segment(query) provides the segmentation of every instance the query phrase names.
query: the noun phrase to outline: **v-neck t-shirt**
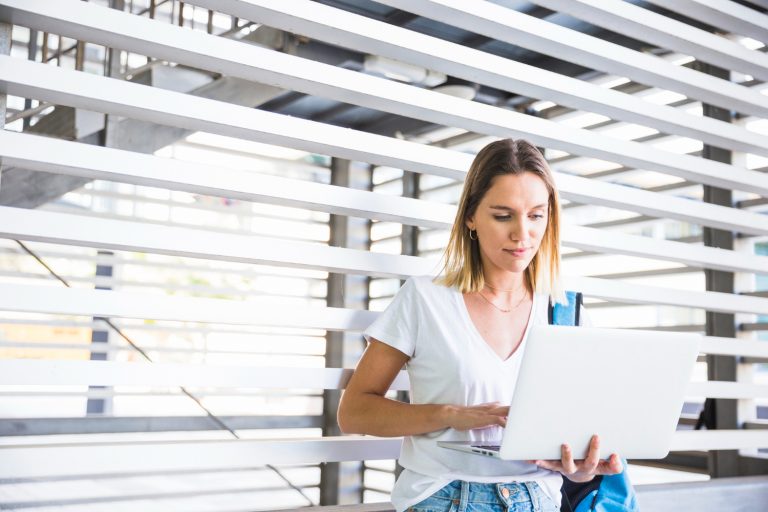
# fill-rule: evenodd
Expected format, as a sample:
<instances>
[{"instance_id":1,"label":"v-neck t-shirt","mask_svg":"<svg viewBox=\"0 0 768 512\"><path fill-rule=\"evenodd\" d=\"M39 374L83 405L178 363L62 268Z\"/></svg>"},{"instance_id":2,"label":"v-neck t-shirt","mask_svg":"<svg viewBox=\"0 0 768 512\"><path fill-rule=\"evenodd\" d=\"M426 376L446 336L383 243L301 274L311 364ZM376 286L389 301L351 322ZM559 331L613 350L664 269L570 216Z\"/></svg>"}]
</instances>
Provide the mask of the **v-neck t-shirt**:
<instances>
[{"instance_id":1,"label":"v-neck t-shirt","mask_svg":"<svg viewBox=\"0 0 768 512\"><path fill-rule=\"evenodd\" d=\"M535 294L523 338L515 352L504 361L482 337L472 321L460 291L434 283L432 277L412 277L407 280L387 308L363 333L368 341L373 338L394 348L410 357L406 367L410 382L410 400L412 404L446 404L470 406L491 402L510 404L531 325L547 323L548 295ZM391 497L396 510L400 512L421 501L453 480L461 480L485 483L527 481L536 481L559 506L562 481L560 473L546 470L522 461L510 461L437 447L437 441L499 442L502 436L502 427L492 427L462 431L449 428L425 434L404 437L399 462L404 469L395 484Z\"/></svg>"}]
</instances>

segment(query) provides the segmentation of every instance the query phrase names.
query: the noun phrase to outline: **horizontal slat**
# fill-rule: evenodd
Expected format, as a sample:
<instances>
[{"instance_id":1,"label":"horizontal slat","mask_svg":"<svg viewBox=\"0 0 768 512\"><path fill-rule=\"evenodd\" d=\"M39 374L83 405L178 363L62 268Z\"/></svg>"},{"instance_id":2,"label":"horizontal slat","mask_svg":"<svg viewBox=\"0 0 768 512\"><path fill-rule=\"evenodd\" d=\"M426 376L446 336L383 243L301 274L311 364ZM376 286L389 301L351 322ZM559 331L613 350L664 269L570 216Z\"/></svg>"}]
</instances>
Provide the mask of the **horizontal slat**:
<instances>
[{"instance_id":1,"label":"horizontal slat","mask_svg":"<svg viewBox=\"0 0 768 512\"><path fill-rule=\"evenodd\" d=\"M16 166L32 170L122 182L137 185L168 188L172 190L309 209L334 214L347 215L435 228L445 228L455 215L455 207L438 203L430 203L408 198L385 195L342 187L199 164L195 163L37 136L5 131L0 133L0 155L5 166Z\"/></svg>"},{"instance_id":2,"label":"horizontal slat","mask_svg":"<svg viewBox=\"0 0 768 512\"><path fill-rule=\"evenodd\" d=\"M178 297L98 290L4 284L0 284L0 311L31 312L73 315L183 321L190 322L320 328L324 329L362 331L375 319L375 312L334 308L305 308L299 312L296 307L282 307L262 302ZM659 304L698 308L718 312L768 314L768 299L739 296L716 292L693 292L600 280L595 278L565 277L564 282L567 289L582 290L587 296L636 304Z\"/></svg>"},{"instance_id":3,"label":"horizontal slat","mask_svg":"<svg viewBox=\"0 0 768 512\"><path fill-rule=\"evenodd\" d=\"M670 107L655 104L583 81L450 42L307 0L298 0L276 4L267 0L193 0L199 5L334 44L423 66L446 74L535 98L546 98L559 104L602 114L615 119L643 124L665 132L696 138L715 145L768 155L768 146L764 138L743 128L688 114ZM526 36L533 34L551 39L553 30L561 29L569 34L562 39L573 40L572 34L584 35L529 16L497 7L488 17L514 12L520 16L505 28L525 27L516 33L507 35L505 40L521 46L527 38L519 35L527 27ZM470 7L464 3L465 9L447 14L440 20L476 33L477 28L471 16L491 3L474 1ZM403 2L388 2L406 10L432 18L441 7L434 2ZM633 62L639 53L624 48L626 63ZM748 54L755 53L733 43L720 40ZM593 44L592 53L604 55L603 47ZM763 69L768 80L768 70L752 64L749 68ZM768 60L768 56L758 53L754 58ZM592 38L595 43L611 44ZM660 61L659 66L673 66ZM559 48L554 54L563 54ZM739 141L739 132L745 138Z\"/></svg>"},{"instance_id":4,"label":"horizontal slat","mask_svg":"<svg viewBox=\"0 0 768 512\"><path fill-rule=\"evenodd\" d=\"M754 448L768 448L768 431L726 430L699 430L697 431L677 431L673 437L671 451L710 450L734 450Z\"/></svg>"},{"instance_id":5,"label":"horizontal slat","mask_svg":"<svg viewBox=\"0 0 768 512\"><path fill-rule=\"evenodd\" d=\"M695 224L700 223L713 227L729 230L735 229L759 235L768 234L768 219L766 215L694 201L628 187L621 187L611 184L556 172L557 186L569 191L567 199L577 202L591 203L591 197L598 196L603 198L602 205L622 209L626 208L624 201L638 206L633 211L663 218L673 218Z\"/></svg>"},{"instance_id":6,"label":"horizontal slat","mask_svg":"<svg viewBox=\"0 0 768 512\"><path fill-rule=\"evenodd\" d=\"M0 436L57 435L71 435L107 433L207 431L222 430L220 424L207 416L152 416L140 417L133 416L129 417L93 417L13 418L0 420ZM323 428L323 416L305 416L217 416L217 419L233 430L256 429Z\"/></svg>"},{"instance_id":7,"label":"horizontal slat","mask_svg":"<svg viewBox=\"0 0 768 512\"><path fill-rule=\"evenodd\" d=\"M585 277L568 276L564 278L565 288L571 290L579 290L588 296L609 300L614 300L631 304L660 304L687 307L700 308L711 311L742 313L768 314L768 299L755 297L741 296L719 292L698 292L657 287L625 282Z\"/></svg>"},{"instance_id":8,"label":"horizontal slat","mask_svg":"<svg viewBox=\"0 0 768 512\"><path fill-rule=\"evenodd\" d=\"M0 360L0 385L29 385L68 386L80 385L109 386L133 386L140 382L142 386L164 386L254 388L273 389L277 388L308 389L344 389L352 373L352 369L318 368L240 367L167 363L129 363L110 361L68 361L16 359L12 360ZM748 383L711 381L690 383L687 392L688 396L701 396L711 398L768 398L768 386ZM390 389L399 391L409 389L409 381L406 373L401 370Z\"/></svg>"},{"instance_id":9,"label":"horizontal slat","mask_svg":"<svg viewBox=\"0 0 768 512\"><path fill-rule=\"evenodd\" d=\"M768 42L768 15L759 12L759 11L729 0L647 0L652 3L694 19L702 21L719 29L750 37L764 43ZM768 0L754 0L751 2L768 9Z\"/></svg>"},{"instance_id":10,"label":"horizontal slat","mask_svg":"<svg viewBox=\"0 0 768 512\"><path fill-rule=\"evenodd\" d=\"M437 271L437 260L369 252L310 243L281 240L253 235L227 234L207 230L150 225L140 222L91 218L87 216L38 211L0 206L0 237L119 250L133 250L171 255L258 264L265 263L335 272L351 273L387 277L429 274Z\"/></svg>"},{"instance_id":11,"label":"horizontal slat","mask_svg":"<svg viewBox=\"0 0 768 512\"><path fill-rule=\"evenodd\" d=\"M214 469L247 469L266 464L302 464L326 462L395 459L399 454L401 438L387 439L351 436L347 437L332 437L312 440L258 441L247 440L213 441L142 442L54 445L0 446L0 479L103 474L129 472L201 470Z\"/></svg>"},{"instance_id":12,"label":"horizontal slat","mask_svg":"<svg viewBox=\"0 0 768 512\"><path fill-rule=\"evenodd\" d=\"M233 440L229 441L103 443L95 444L0 446L0 478L22 478L88 474L105 474L123 472L167 471L246 468L266 464L289 464L368 460L395 459L399 454L401 438L386 439L351 436L312 440L268 441ZM768 446L768 431L724 431L679 431L673 436L672 451L723 449L744 449Z\"/></svg>"},{"instance_id":13,"label":"horizontal slat","mask_svg":"<svg viewBox=\"0 0 768 512\"><path fill-rule=\"evenodd\" d=\"M352 373L352 369L326 368L306 368L198 365L175 363L128 363L112 361L69 361L16 359L12 360L0 360L0 385L68 385L131 386L237 387L313 389L344 389ZM392 384L392 390L408 390L408 379L405 373L401 372Z\"/></svg>"},{"instance_id":14,"label":"horizontal slat","mask_svg":"<svg viewBox=\"0 0 768 512\"><path fill-rule=\"evenodd\" d=\"M469 15L453 11L453 18L445 17L441 19L452 25L456 24L468 30L517 45L520 38L524 47L529 38L517 27L526 25L539 30L539 39L559 39L562 44L572 40L579 51L561 45L554 51L552 42L542 42L548 50L543 52L578 61L588 67L628 77L639 83L647 84L674 91L728 109L733 109L762 117L766 116L766 103L758 92L721 79L705 75L680 66L675 66L648 55L595 39L581 33L556 26L550 27L491 6L486 3L479 3L476 9L471 10ZM432 18L433 5L427 8L422 4L416 9L412 9L406 0L376 0L382 3L409 11L415 11ZM745 101L736 100L743 95L751 99ZM544 5L551 0L532 1ZM589 59L585 52L591 52L596 55ZM595 20L598 27L602 20ZM458 0L450 3L455 6ZM466 17L467 21L459 21ZM488 22L495 19L496 23Z\"/></svg>"},{"instance_id":15,"label":"horizontal slat","mask_svg":"<svg viewBox=\"0 0 768 512\"><path fill-rule=\"evenodd\" d=\"M393 221L412 225L449 229L455 216L455 206L406 198L388 196L346 188L262 175L118 150L24 134L0 131L0 153L6 165L42 171L149 186L167 187L175 190L311 209L319 211ZM617 208L731 230L768 231L764 216L731 208L686 200L554 172L562 196L566 199ZM768 273L768 258L716 249L659 241L643 237L610 233L576 226L563 230L564 243L587 251L607 246L610 252L666 258L692 265L729 271L749 271Z\"/></svg>"},{"instance_id":16,"label":"horizontal slat","mask_svg":"<svg viewBox=\"0 0 768 512\"><path fill-rule=\"evenodd\" d=\"M577 248L586 251L595 251L644 257L680 263L691 266L716 269L730 272L734 271L764 273L768 270L768 257L687 243L662 240L647 237L628 235L614 231L564 224L561 229L561 239L564 246Z\"/></svg>"},{"instance_id":17,"label":"horizontal slat","mask_svg":"<svg viewBox=\"0 0 768 512\"><path fill-rule=\"evenodd\" d=\"M432 122L502 137L525 137L539 145L617 162L621 164L675 175L692 181L768 195L768 175L726 164L659 150L637 142L617 140L546 120L441 94L306 60L284 64L281 59L288 56L273 51L252 60L265 63L276 61L281 74L275 79L260 78L273 84L279 79L295 83L293 88L375 108L380 107L395 113ZM147 121L292 147L298 149L417 171L424 154L410 161L405 157L416 149L409 145L409 153L399 155L390 144L393 139L307 121L239 106L126 82L0 56L0 90L11 94L34 97L59 104L122 115ZM289 73L301 69L307 76L298 78ZM458 162L454 161L445 167L456 168ZM386 152L381 145L387 141ZM247 46L249 52L257 47ZM291 87L289 83L277 85Z\"/></svg>"},{"instance_id":18,"label":"horizontal slat","mask_svg":"<svg viewBox=\"0 0 768 512\"><path fill-rule=\"evenodd\" d=\"M564 12L594 24L616 31L626 36L651 43L657 46L695 57L699 60L727 69L749 74L761 80L768 80L768 56L748 49L738 44L682 22L629 3L618 0L534 0L534 2L556 11ZM766 117L765 113L757 113L762 117ZM718 23L709 23L718 28ZM732 2L716 1L722 4ZM685 9L683 14L687 14L689 9ZM761 16L755 12L754 16Z\"/></svg>"},{"instance_id":19,"label":"horizontal slat","mask_svg":"<svg viewBox=\"0 0 768 512\"><path fill-rule=\"evenodd\" d=\"M0 284L0 311L30 312L114 318L132 318L235 325L258 325L294 328L313 328L335 330L362 331L370 325L377 316L375 312L337 308L300 308L295 306L285 307L251 301L176 297L154 294L145 294L100 290L67 288L56 286L33 286Z\"/></svg>"},{"instance_id":20,"label":"horizontal slat","mask_svg":"<svg viewBox=\"0 0 768 512\"><path fill-rule=\"evenodd\" d=\"M753 341L720 337L703 337L700 348L701 352L712 355L731 355L749 357L768 357L768 344L763 341Z\"/></svg>"},{"instance_id":21,"label":"horizontal slat","mask_svg":"<svg viewBox=\"0 0 768 512\"><path fill-rule=\"evenodd\" d=\"M762 385L749 383L739 382L708 381L710 382L700 382L690 383L685 394L692 396L711 398L744 399L768 398L768 385Z\"/></svg>"}]
</instances>

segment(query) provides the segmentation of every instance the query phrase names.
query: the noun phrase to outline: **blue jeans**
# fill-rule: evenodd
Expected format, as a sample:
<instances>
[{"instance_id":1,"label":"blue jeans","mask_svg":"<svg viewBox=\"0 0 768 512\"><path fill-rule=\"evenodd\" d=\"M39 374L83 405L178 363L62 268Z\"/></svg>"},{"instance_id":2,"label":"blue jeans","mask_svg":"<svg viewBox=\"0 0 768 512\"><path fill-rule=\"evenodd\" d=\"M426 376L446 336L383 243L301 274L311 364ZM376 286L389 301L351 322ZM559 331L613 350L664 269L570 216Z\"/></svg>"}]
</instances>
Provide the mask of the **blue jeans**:
<instances>
[{"instance_id":1,"label":"blue jeans","mask_svg":"<svg viewBox=\"0 0 768 512\"><path fill-rule=\"evenodd\" d=\"M410 507L407 512L559 512L559 508L536 482L492 483L487 484L455 480L424 500Z\"/></svg>"}]
</instances>

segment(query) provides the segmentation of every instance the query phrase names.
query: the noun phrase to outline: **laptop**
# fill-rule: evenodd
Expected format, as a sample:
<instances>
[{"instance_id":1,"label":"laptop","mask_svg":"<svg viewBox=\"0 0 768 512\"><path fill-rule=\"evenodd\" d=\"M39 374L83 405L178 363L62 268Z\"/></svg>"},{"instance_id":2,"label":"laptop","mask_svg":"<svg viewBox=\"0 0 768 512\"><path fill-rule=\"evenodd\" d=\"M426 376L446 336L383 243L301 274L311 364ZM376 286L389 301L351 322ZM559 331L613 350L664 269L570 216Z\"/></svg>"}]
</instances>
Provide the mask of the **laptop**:
<instances>
[{"instance_id":1,"label":"laptop","mask_svg":"<svg viewBox=\"0 0 768 512\"><path fill-rule=\"evenodd\" d=\"M569 443L575 459L585 458L592 434L599 434L601 442L600 457L607 458L614 452L625 458L642 459L660 459L668 454L684 401L685 394L699 351L701 335L688 333L564 326L536 325L530 328L503 438L495 442L437 442L440 447L511 460L561 459L561 444Z\"/></svg>"}]
</instances>

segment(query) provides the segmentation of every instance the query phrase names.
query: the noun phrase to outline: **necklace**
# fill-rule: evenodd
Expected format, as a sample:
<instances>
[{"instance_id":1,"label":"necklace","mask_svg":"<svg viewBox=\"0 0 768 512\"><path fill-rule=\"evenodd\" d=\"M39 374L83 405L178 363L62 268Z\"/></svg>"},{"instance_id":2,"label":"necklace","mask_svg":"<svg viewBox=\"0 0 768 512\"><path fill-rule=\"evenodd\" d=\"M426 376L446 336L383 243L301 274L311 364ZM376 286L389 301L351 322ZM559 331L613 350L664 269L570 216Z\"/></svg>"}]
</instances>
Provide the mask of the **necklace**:
<instances>
[{"instance_id":1,"label":"necklace","mask_svg":"<svg viewBox=\"0 0 768 512\"><path fill-rule=\"evenodd\" d=\"M498 310L503 313L508 313L518 308L523 301L526 297L528 293L524 293L521 298L513 308L507 309L502 308L498 306L491 301L479 290L478 293L482 299L492 306Z\"/></svg>"},{"instance_id":2,"label":"necklace","mask_svg":"<svg viewBox=\"0 0 768 512\"><path fill-rule=\"evenodd\" d=\"M524 282L521 282L521 286L516 289L512 289L510 290L497 288L490 285L487 282L483 284L485 286L492 290L496 291L507 292L514 292L518 290L523 287Z\"/></svg>"}]
</instances>

